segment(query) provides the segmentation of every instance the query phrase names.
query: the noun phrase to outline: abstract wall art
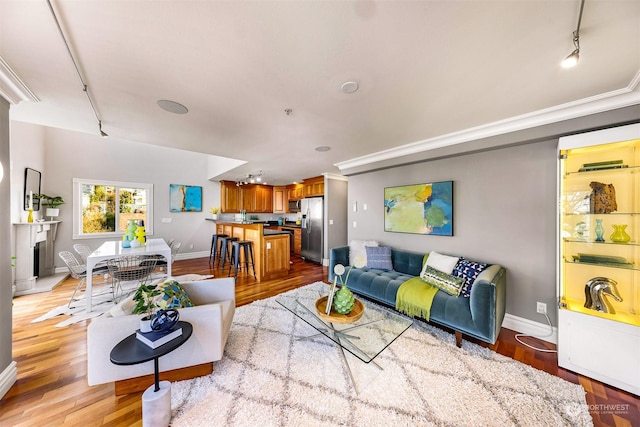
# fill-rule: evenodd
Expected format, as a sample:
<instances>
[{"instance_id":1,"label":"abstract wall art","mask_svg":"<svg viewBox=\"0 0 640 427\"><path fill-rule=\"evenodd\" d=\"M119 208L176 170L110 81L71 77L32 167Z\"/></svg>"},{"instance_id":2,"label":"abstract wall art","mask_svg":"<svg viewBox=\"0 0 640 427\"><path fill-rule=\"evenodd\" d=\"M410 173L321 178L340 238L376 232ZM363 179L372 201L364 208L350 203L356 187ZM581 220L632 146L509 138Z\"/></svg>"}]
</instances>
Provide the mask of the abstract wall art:
<instances>
[{"instance_id":1,"label":"abstract wall art","mask_svg":"<svg viewBox=\"0 0 640 427\"><path fill-rule=\"evenodd\" d=\"M437 182L394 187L385 187L384 192L384 223L385 231L446 236L453 236L453 181Z\"/></svg>"},{"instance_id":2,"label":"abstract wall art","mask_svg":"<svg viewBox=\"0 0 640 427\"><path fill-rule=\"evenodd\" d=\"M202 186L194 186L174 184L170 184L170 212L202 212Z\"/></svg>"}]
</instances>

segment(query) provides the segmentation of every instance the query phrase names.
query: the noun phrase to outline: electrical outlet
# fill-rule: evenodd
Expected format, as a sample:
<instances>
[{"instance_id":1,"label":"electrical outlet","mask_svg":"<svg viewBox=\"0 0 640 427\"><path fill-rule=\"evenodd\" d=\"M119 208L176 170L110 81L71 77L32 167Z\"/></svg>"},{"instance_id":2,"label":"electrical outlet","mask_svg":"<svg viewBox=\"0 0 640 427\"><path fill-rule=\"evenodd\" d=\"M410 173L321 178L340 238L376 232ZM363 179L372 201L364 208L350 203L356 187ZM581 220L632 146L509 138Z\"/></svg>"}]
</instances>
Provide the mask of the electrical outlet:
<instances>
[{"instance_id":1,"label":"electrical outlet","mask_svg":"<svg viewBox=\"0 0 640 427\"><path fill-rule=\"evenodd\" d=\"M538 302L537 303L537 313L544 314L548 313L547 312L547 307L546 303Z\"/></svg>"}]
</instances>

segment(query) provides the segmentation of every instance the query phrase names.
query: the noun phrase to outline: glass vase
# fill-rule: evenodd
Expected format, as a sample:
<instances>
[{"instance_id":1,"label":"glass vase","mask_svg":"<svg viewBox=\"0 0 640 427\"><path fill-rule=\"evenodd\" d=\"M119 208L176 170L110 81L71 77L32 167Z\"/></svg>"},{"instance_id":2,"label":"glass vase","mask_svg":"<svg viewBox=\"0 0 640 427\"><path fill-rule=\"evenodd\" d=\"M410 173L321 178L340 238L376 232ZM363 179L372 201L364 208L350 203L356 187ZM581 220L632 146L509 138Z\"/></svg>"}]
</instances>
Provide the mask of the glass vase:
<instances>
[{"instance_id":1,"label":"glass vase","mask_svg":"<svg viewBox=\"0 0 640 427\"><path fill-rule=\"evenodd\" d=\"M596 219L596 225L595 229L596 235L596 242L603 242L605 241L603 237L604 229L603 225L602 224L602 219Z\"/></svg>"},{"instance_id":2,"label":"glass vase","mask_svg":"<svg viewBox=\"0 0 640 427\"><path fill-rule=\"evenodd\" d=\"M626 224L613 224L614 230L614 231L610 237L613 242L620 243L626 243L630 241L631 239L629 235L627 234L625 230L627 226Z\"/></svg>"}]
</instances>

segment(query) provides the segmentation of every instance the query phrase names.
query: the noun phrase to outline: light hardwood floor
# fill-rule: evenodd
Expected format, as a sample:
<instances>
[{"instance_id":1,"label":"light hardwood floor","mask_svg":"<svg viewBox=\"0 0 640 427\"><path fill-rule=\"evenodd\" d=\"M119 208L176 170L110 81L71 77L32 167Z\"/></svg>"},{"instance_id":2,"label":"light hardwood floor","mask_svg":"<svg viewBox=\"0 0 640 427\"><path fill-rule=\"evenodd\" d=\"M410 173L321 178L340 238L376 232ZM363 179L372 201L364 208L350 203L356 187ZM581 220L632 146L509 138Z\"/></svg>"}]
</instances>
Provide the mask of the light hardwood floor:
<instances>
[{"instance_id":1,"label":"light hardwood floor","mask_svg":"<svg viewBox=\"0 0 640 427\"><path fill-rule=\"evenodd\" d=\"M113 384L88 387L86 380L86 321L62 328L53 327L62 319L53 319L32 325L31 320L68 301L77 281L69 279L51 292L14 298L13 357L18 367L18 380L0 402L0 426L141 426L141 392L115 397ZM500 353L575 383L581 383L587 392L587 400L596 426L640 426L640 401L638 397L559 368L555 354L536 352L515 341L513 331L503 329L497 343L490 347ZM294 258L291 273L287 279L256 284L253 278L239 275L236 286L237 306L242 305L320 280L326 280L328 268ZM211 269L207 257L192 260L176 261L173 265L174 276L190 273L223 275L220 271ZM534 345L553 349L551 344L530 338Z\"/></svg>"}]
</instances>

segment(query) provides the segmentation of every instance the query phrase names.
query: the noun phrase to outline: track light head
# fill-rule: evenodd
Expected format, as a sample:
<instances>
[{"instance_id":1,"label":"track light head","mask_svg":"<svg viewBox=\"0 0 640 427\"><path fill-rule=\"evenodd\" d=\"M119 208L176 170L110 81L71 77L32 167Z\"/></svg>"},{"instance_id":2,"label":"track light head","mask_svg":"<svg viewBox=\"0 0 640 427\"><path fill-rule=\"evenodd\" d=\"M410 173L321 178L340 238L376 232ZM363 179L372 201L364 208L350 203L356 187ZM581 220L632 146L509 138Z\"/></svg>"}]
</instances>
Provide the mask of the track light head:
<instances>
[{"instance_id":1,"label":"track light head","mask_svg":"<svg viewBox=\"0 0 640 427\"><path fill-rule=\"evenodd\" d=\"M570 68L576 66L579 61L579 49L576 49L562 61L561 66L564 68Z\"/></svg>"},{"instance_id":2,"label":"track light head","mask_svg":"<svg viewBox=\"0 0 640 427\"><path fill-rule=\"evenodd\" d=\"M101 137L106 138L109 136L106 132L104 132L102 128L102 124L100 120L99 122L98 120L99 130Z\"/></svg>"}]
</instances>

